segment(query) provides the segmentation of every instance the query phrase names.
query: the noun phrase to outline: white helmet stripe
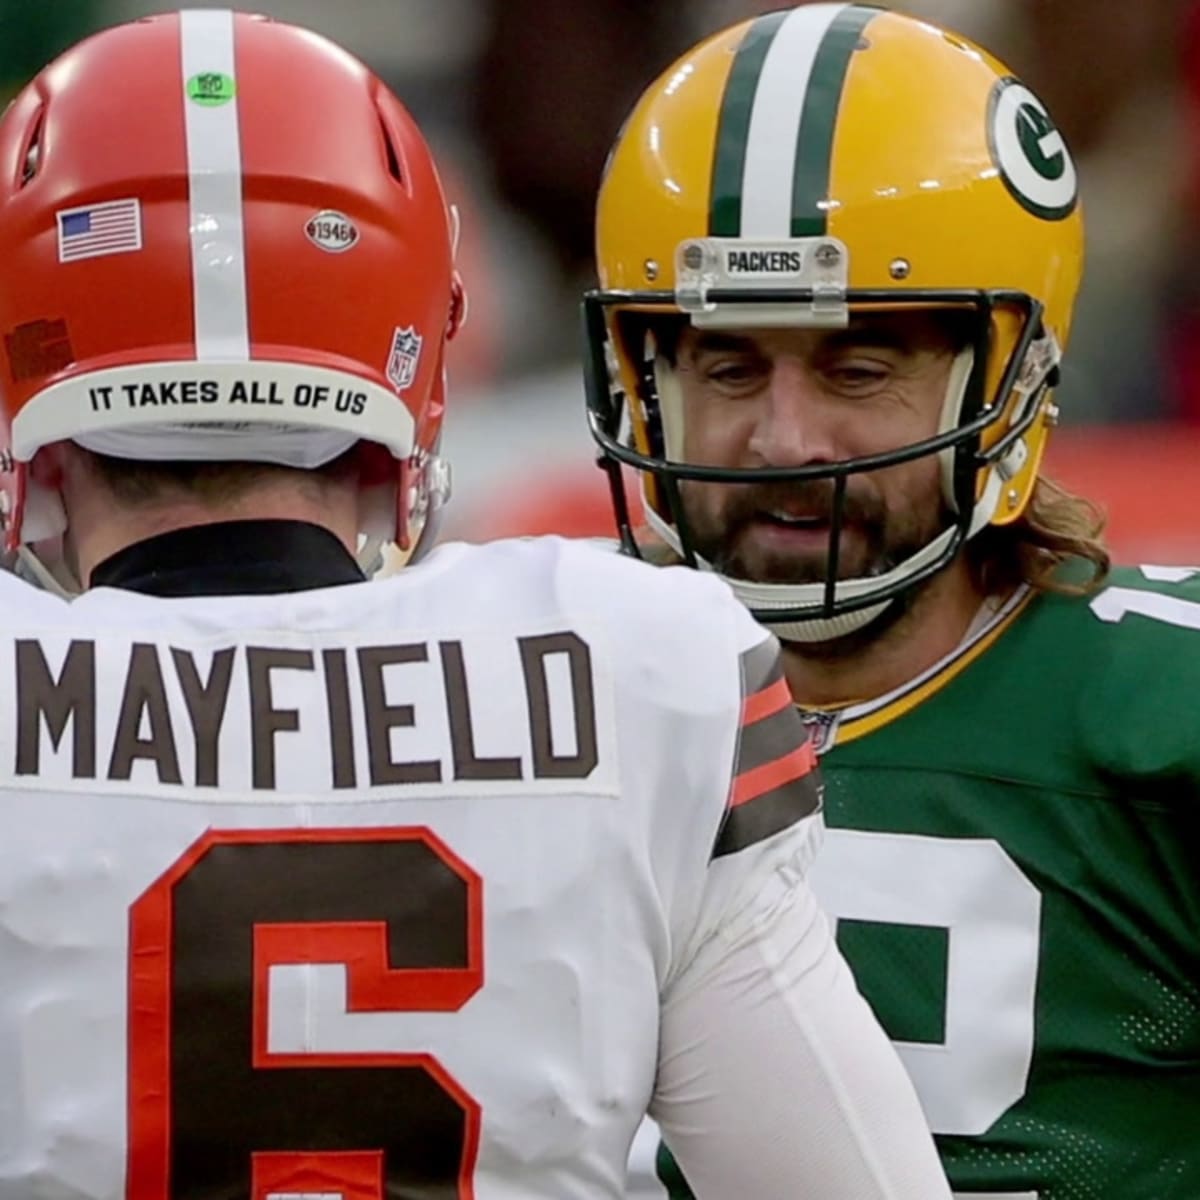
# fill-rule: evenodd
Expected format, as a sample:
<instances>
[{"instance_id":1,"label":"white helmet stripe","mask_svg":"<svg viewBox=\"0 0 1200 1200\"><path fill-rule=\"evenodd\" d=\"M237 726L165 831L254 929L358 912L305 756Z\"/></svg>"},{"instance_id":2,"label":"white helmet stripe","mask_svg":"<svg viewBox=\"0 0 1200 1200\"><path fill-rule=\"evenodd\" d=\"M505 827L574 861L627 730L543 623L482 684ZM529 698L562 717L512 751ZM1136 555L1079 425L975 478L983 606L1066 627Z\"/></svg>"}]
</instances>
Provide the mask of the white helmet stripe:
<instances>
[{"instance_id":1,"label":"white helmet stripe","mask_svg":"<svg viewBox=\"0 0 1200 1200\"><path fill-rule=\"evenodd\" d=\"M234 51L234 14L223 10L191 10L180 13L181 31L182 101L184 108L189 184L190 226L196 355L199 361L244 360L249 358L241 159Z\"/></svg>"},{"instance_id":2,"label":"white helmet stripe","mask_svg":"<svg viewBox=\"0 0 1200 1200\"><path fill-rule=\"evenodd\" d=\"M774 35L757 81L747 138L742 181L742 217L740 235L747 238L784 239L791 237L793 184L801 118L808 94L813 65L826 33L847 4L817 4L796 9L787 16Z\"/></svg>"}]
</instances>

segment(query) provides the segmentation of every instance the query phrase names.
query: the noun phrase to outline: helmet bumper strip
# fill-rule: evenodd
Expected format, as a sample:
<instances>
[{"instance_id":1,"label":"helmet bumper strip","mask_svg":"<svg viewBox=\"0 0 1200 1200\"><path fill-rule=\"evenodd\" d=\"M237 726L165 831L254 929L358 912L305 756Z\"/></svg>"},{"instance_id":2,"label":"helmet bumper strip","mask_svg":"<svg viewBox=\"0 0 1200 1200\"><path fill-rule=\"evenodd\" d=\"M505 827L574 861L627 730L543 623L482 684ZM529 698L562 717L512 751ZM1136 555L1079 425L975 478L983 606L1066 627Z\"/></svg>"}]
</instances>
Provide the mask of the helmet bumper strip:
<instances>
[{"instance_id":1,"label":"helmet bumper strip","mask_svg":"<svg viewBox=\"0 0 1200 1200\"><path fill-rule=\"evenodd\" d=\"M734 238L709 238L684 241L677 249L675 267L675 303L696 328L733 329L751 323L760 327L846 327L850 314L846 301L849 257L844 243L828 236L781 241Z\"/></svg>"}]
</instances>

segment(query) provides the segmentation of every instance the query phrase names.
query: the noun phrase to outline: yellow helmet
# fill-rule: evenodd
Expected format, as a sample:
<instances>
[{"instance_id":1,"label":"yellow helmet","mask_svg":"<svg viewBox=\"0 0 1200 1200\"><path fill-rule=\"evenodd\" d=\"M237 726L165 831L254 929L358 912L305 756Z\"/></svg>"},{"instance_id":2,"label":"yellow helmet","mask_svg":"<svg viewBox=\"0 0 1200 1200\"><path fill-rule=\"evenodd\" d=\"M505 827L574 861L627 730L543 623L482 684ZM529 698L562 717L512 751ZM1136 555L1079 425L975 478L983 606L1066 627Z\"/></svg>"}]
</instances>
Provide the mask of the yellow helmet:
<instances>
[{"instance_id":1,"label":"yellow helmet","mask_svg":"<svg viewBox=\"0 0 1200 1200\"><path fill-rule=\"evenodd\" d=\"M596 239L600 288L585 297L589 422L603 453L623 542L636 553L620 463L639 468L650 524L692 565L706 566L690 545L677 485L684 478L732 483L833 479L832 538L838 539L846 476L931 454L941 456L943 490L954 523L919 552L882 576L797 586L730 581L759 618L795 640L824 640L866 623L899 594L949 564L967 539L988 525L1014 521L1028 504L1054 412L1050 399L1082 269L1083 233L1074 163L1045 106L998 61L965 39L922 21L864 5L821 3L768 14L719 32L679 59L644 92L610 154L598 202ZM652 332L655 318L669 312L701 327L846 325L852 312L914 306L959 308L977 314L971 346L959 356L937 436L882 455L793 468L722 469L680 461L682 409L665 395Z\"/></svg>"}]
</instances>

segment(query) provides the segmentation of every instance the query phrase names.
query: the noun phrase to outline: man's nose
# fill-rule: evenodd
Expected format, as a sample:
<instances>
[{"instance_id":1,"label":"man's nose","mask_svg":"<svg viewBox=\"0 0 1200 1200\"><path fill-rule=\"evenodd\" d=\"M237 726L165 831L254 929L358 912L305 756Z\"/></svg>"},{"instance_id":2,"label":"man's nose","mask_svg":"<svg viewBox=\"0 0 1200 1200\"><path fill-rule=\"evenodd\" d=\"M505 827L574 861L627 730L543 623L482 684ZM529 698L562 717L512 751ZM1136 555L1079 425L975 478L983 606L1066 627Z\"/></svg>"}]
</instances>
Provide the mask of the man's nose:
<instances>
[{"instance_id":1,"label":"man's nose","mask_svg":"<svg viewBox=\"0 0 1200 1200\"><path fill-rule=\"evenodd\" d=\"M829 402L810 368L798 360L784 359L775 363L762 399L759 417L749 443L752 452L762 465L777 467L802 466L836 461L837 455L833 439L833 422Z\"/></svg>"}]
</instances>

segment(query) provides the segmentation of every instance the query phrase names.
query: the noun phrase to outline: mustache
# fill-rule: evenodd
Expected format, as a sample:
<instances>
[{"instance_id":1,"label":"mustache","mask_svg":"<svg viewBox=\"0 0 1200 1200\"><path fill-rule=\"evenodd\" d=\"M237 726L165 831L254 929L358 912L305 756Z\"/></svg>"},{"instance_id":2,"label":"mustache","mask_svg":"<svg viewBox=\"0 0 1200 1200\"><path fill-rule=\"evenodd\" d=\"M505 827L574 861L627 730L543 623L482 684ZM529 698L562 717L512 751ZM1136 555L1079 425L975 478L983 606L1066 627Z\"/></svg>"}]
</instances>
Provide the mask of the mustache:
<instances>
[{"instance_id":1,"label":"mustache","mask_svg":"<svg viewBox=\"0 0 1200 1200\"><path fill-rule=\"evenodd\" d=\"M829 480L814 480L806 482L748 485L733 492L726 498L723 517L728 532L739 530L765 513L773 511L798 511L832 524L836 490L834 482ZM886 513L881 499L853 487L854 481L849 481L841 504L841 520L843 525L851 523L869 527L879 527L885 523Z\"/></svg>"}]
</instances>

